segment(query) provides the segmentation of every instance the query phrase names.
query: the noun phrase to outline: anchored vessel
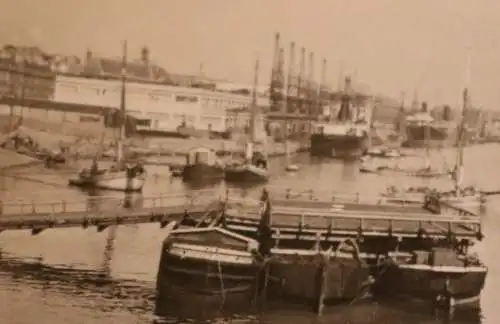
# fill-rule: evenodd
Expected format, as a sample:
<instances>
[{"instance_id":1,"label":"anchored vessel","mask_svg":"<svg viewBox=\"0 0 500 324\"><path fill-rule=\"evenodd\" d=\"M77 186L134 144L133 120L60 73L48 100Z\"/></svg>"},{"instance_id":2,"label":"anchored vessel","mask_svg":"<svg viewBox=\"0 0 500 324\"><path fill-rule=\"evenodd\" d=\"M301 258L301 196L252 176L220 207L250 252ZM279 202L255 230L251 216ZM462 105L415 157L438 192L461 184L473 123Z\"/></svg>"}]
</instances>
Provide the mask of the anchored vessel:
<instances>
[{"instance_id":1,"label":"anchored vessel","mask_svg":"<svg viewBox=\"0 0 500 324\"><path fill-rule=\"evenodd\" d=\"M376 284L377 293L387 296L404 296L414 298L420 298L449 307L459 304L477 302L484 285L487 273L487 267L483 265L481 261L465 252L448 247L449 248L433 248L429 250L417 250L408 255L388 258L382 266L381 274Z\"/></svg>"},{"instance_id":2,"label":"anchored vessel","mask_svg":"<svg viewBox=\"0 0 500 324\"><path fill-rule=\"evenodd\" d=\"M258 249L258 242L254 240L219 227L206 227L173 230L163 243L157 279L157 288L159 295L159 300L164 300L165 303L174 302L187 298L192 306L218 310L222 308L248 307L252 301L258 285L257 279L261 266L256 258L255 253Z\"/></svg>"},{"instance_id":3,"label":"anchored vessel","mask_svg":"<svg viewBox=\"0 0 500 324\"><path fill-rule=\"evenodd\" d=\"M456 146L456 162L455 167L451 174L454 181L454 190L439 191L428 188L423 188L423 190L404 190L401 192L392 187L388 189L387 196L396 199L407 201L414 201L419 202L423 201L424 196L427 192L434 191L442 201L465 208L479 208L486 201L486 197L476 188L471 186L467 187L463 187L464 166L465 125L465 118L469 105L469 98L468 89L464 87L463 94L463 105L461 122L457 131Z\"/></svg>"},{"instance_id":4,"label":"anchored vessel","mask_svg":"<svg viewBox=\"0 0 500 324\"><path fill-rule=\"evenodd\" d=\"M84 169L80 171L77 178L69 180L69 184L84 187L88 187L102 189L124 191L141 191L146 180L146 171L141 163L137 162L133 163L127 163L123 158L123 141L125 137L125 118L126 114L125 110L126 74L127 61L126 56L126 41L124 43L122 70L121 97L121 120L120 135L116 147L116 163L111 168L105 169L99 169L97 161L99 153L96 156L90 169Z\"/></svg>"},{"instance_id":5,"label":"anchored vessel","mask_svg":"<svg viewBox=\"0 0 500 324\"><path fill-rule=\"evenodd\" d=\"M369 143L369 136L371 120L371 111L365 107L363 111L359 105L353 105L354 96L351 92L351 82L350 78L346 78L345 83L345 88L340 99L340 108L337 114L336 120L331 122L318 122L313 125L313 133L310 139L310 151L312 156L339 157L346 157L348 158L359 157L368 149Z\"/></svg>"},{"instance_id":6,"label":"anchored vessel","mask_svg":"<svg viewBox=\"0 0 500 324\"><path fill-rule=\"evenodd\" d=\"M213 149L202 147L197 147L188 152L185 165L182 170L182 177L185 182L194 182L216 180L222 180L224 177L224 166L217 159L216 153Z\"/></svg>"},{"instance_id":7,"label":"anchored vessel","mask_svg":"<svg viewBox=\"0 0 500 324\"><path fill-rule=\"evenodd\" d=\"M429 113L421 112L409 116L405 118L406 140L401 144L405 147L424 148L429 146L440 147L453 144L449 140L454 129L455 128L452 122L447 122L445 121L441 122L435 121L433 117Z\"/></svg>"},{"instance_id":8,"label":"anchored vessel","mask_svg":"<svg viewBox=\"0 0 500 324\"><path fill-rule=\"evenodd\" d=\"M236 163L225 166L225 180L229 182L242 183L263 182L267 182L269 178L269 167L265 143L262 142L258 143L256 138L257 132L256 128L257 124L256 119L258 107L257 106L256 96L257 92L256 88L258 83L259 60L256 60L255 69L254 86L252 96L252 110L250 121L250 131L249 138L247 141L245 151L245 161L240 164ZM260 144L262 148L260 151L255 151L255 146Z\"/></svg>"}]
</instances>

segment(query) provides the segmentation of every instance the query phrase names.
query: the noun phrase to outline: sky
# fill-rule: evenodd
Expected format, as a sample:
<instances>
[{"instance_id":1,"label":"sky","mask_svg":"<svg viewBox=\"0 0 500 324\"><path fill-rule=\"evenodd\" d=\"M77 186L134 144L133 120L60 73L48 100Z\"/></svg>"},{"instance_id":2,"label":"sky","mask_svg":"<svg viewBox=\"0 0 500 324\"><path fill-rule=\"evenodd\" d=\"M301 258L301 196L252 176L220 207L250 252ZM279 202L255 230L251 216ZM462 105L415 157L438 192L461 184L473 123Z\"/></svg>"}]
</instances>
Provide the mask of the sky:
<instances>
[{"instance_id":1,"label":"sky","mask_svg":"<svg viewBox=\"0 0 500 324\"><path fill-rule=\"evenodd\" d=\"M258 56L260 63L259 82L265 84L269 80L273 54L274 33L280 31L282 41L287 51L291 40L315 53L315 76L319 79L322 56L328 60L327 81L336 88L340 73L352 75L356 81L367 85L372 92L398 98L404 97L407 103L415 97L433 104L448 103L454 106L460 103L461 90L465 85L470 88L472 102L487 109L500 110L500 30L500 1L494 0L250 0L0 0L0 44L38 45L50 53L74 54L83 57L87 47L100 56L121 56L121 41L125 39L129 42L129 57L139 57L141 46L148 45L152 59L174 73L198 74L201 62L207 76L251 84L253 79L253 65Z\"/></svg>"}]
</instances>

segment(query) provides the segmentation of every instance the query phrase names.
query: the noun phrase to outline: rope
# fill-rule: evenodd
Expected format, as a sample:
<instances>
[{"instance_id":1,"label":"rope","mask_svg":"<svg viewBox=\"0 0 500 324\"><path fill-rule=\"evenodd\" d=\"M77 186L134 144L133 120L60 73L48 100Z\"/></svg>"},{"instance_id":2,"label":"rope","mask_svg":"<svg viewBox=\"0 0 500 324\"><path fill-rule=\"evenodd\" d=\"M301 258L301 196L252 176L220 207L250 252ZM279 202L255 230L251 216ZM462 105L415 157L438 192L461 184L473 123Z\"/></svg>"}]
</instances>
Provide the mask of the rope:
<instances>
[{"instance_id":1,"label":"rope","mask_svg":"<svg viewBox=\"0 0 500 324\"><path fill-rule=\"evenodd\" d=\"M219 259L217 263L218 267L219 275L221 286L221 295L222 299L219 310L223 310L222 309L225 303L226 298L226 294L224 286L222 271L222 268L220 260Z\"/></svg>"}]
</instances>

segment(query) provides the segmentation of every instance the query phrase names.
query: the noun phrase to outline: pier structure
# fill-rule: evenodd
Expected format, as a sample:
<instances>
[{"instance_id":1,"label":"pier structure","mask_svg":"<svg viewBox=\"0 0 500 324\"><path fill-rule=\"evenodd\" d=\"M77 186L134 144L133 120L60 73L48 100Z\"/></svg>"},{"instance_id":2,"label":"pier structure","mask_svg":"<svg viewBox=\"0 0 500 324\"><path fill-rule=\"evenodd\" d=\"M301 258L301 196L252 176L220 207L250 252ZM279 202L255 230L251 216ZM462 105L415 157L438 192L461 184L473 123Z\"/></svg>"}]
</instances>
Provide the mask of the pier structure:
<instances>
[{"instance_id":1,"label":"pier structure","mask_svg":"<svg viewBox=\"0 0 500 324\"><path fill-rule=\"evenodd\" d=\"M83 199L43 201L0 201L0 232L6 230L31 229L35 235L48 228L85 227L94 226L101 230L111 225L150 223L157 222L163 226L173 220L181 221L186 216L195 218L206 217L221 211L222 205L226 214L241 220L240 225L259 220L259 198L244 190L232 189L223 191L210 189L194 191L188 194L170 194L147 196L131 196L127 195L123 198L109 197L90 197ZM398 228L413 235L423 228L428 234L447 235L452 230L457 235L470 238L481 235L481 220L479 216L465 209L441 203L441 214L433 214L420 206L388 203L384 197L364 195L360 193L325 192L308 190L299 192L286 188L269 188L273 207L273 219L282 221L296 227L298 220L306 234L315 227L324 232L328 230L337 235L348 232L352 234L358 233L360 228L367 233L372 232L382 236L396 235Z\"/></svg>"},{"instance_id":2,"label":"pier structure","mask_svg":"<svg viewBox=\"0 0 500 324\"><path fill-rule=\"evenodd\" d=\"M96 227L99 232L113 225L141 224L150 223L159 223L162 228L172 221L180 221L193 218L204 217L208 214L219 212L222 199L218 199L213 190L200 190L189 194L172 194L154 195L145 197L141 196L127 195L122 199L114 197L89 197L84 199L41 201L37 200L27 201L22 200L14 201L0 201L0 232L7 230L31 230L32 234L36 235L47 229L56 228L83 227L82 228Z\"/></svg>"}]
</instances>

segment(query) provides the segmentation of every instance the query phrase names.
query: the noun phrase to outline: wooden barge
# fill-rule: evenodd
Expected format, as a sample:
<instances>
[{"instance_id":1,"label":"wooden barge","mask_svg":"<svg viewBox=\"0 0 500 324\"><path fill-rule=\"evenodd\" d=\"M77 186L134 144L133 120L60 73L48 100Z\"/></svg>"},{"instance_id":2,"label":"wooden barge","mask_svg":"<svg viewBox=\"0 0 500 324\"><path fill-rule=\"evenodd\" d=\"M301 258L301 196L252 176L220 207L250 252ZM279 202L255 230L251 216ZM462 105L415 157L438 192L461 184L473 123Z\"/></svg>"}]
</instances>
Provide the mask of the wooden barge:
<instances>
[{"instance_id":1,"label":"wooden barge","mask_svg":"<svg viewBox=\"0 0 500 324\"><path fill-rule=\"evenodd\" d=\"M415 255L423 251L434 256L436 248L446 250L449 255L459 258L464 256L463 250L482 238L481 221L479 216L465 210L444 205L436 199L427 199L425 206L387 204L335 203L316 200L282 199L270 200L267 191L261 201L246 202L227 200L219 225L227 229L258 241L263 258L267 258L268 284L265 292L266 296L276 296L290 300L301 299L313 304L319 312L327 302L353 301L363 296L374 281L383 282L392 278L411 280L420 278L425 287L419 291L412 290L413 286L398 292L435 301L445 299L448 306L461 297L482 290L487 269L479 263L455 265L450 258L439 261L435 258L426 258L416 261ZM457 275L461 271L468 274L470 269L476 269L476 275ZM391 289L381 290L384 284L378 284L378 292L382 291L392 293ZM388 263L396 258L406 261L398 263ZM447 272L439 268L438 262L443 262ZM392 276L383 275L384 271L393 272Z\"/></svg>"}]
</instances>

